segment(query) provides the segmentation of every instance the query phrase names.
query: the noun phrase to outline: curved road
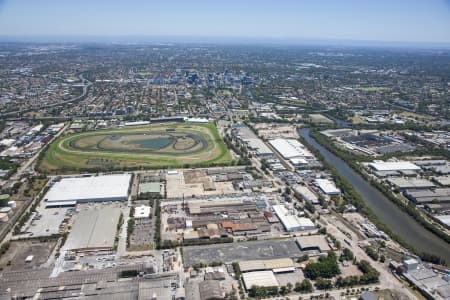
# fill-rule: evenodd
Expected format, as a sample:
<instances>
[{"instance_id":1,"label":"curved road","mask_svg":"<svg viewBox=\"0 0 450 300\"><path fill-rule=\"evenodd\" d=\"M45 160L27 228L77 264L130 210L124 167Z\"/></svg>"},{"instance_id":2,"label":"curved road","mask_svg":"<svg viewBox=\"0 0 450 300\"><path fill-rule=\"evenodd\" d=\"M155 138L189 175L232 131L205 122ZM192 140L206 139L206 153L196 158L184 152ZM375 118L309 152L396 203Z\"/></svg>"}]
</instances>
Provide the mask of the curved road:
<instances>
[{"instance_id":1,"label":"curved road","mask_svg":"<svg viewBox=\"0 0 450 300\"><path fill-rule=\"evenodd\" d=\"M80 100L87 94L88 90L88 89L92 84L93 83L83 77L83 74L80 74L79 78L80 78L83 84L83 91L81 95L75 97L65 101L36 107L29 108L24 110L12 111L1 114L0 117L4 117L16 115L20 113L22 114L28 112L38 109L42 109L54 107L71 103Z\"/></svg>"}]
</instances>

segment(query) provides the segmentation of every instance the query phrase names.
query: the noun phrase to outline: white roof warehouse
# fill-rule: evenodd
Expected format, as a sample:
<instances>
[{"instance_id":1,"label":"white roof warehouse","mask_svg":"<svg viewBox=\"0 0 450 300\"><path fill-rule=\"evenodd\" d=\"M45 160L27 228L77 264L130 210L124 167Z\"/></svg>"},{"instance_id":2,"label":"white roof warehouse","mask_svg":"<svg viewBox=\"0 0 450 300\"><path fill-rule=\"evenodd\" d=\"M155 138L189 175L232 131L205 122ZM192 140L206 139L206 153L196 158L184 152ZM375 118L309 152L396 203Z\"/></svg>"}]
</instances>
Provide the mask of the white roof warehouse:
<instances>
[{"instance_id":1,"label":"white roof warehouse","mask_svg":"<svg viewBox=\"0 0 450 300\"><path fill-rule=\"evenodd\" d=\"M84 177L68 178L64 178L54 184L47 193L44 198L46 202L46 207L65 206L72 206L77 203L88 202L115 201L126 201L128 197L129 187L131 179L131 174L120 174L116 175L111 175Z\"/></svg>"},{"instance_id":2,"label":"white roof warehouse","mask_svg":"<svg viewBox=\"0 0 450 300\"><path fill-rule=\"evenodd\" d=\"M282 205L275 205L274 204L273 209L275 213L278 217L287 231L291 232L296 231L310 230L315 229L315 225L314 224L310 219L302 217L297 217L296 215L292 214Z\"/></svg>"},{"instance_id":3,"label":"white roof warehouse","mask_svg":"<svg viewBox=\"0 0 450 300\"><path fill-rule=\"evenodd\" d=\"M373 162L368 164L368 166L377 171L400 171L404 170L411 171L417 171L421 169L421 168L413 163L406 161L390 162L386 162L380 161L378 162Z\"/></svg>"},{"instance_id":4,"label":"white roof warehouse","mask_svg":"<svg viewBox=\"0 0 450 300\"><path fill-rule=\"evenodd\" d=\"M294 139L283 139L279 138L279 139L270 140L269 142L276 150L278 152L286 159L299 158L308 157L312 157L312 155L301 143Z\"/></svg>"},{"instance_id":5,"label":"white roof warehouse","mask_svg":"<svg viewBox=\"0 0 450 300\"><path fill-rule=\"evenodd\" d=\"M316 178L315 183L323 192L324 193L328 195L340 195L341 192L335 185L331 180L325 179L317 179Z\"/></svg>"},{"instance_id":6,"label":"white roof warehouse","mask_svg":"<svg viewBox=\"0 0 450 300\"><path fill-rule=\"evenodd\" d=\"M246 290L249 290L252 286L267 287L276 287L280 286L273 272L271 271L257 271L253 272L243 273L242 276L245 286Z\"/></svg>"}]
</instances>

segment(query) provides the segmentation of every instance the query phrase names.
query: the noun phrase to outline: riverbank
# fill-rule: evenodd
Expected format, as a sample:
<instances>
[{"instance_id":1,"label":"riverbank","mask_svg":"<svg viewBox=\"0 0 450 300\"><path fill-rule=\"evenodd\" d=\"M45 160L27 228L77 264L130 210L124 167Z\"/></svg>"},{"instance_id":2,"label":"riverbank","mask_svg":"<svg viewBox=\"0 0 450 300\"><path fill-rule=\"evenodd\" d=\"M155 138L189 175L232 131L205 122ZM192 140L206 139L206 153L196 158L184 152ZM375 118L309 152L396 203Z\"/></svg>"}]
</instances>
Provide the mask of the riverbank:
<instances>
[{"instance_id":1,"label":"riverbank","mask_svg":"<svg viewBox=\"0 0 450 300\"><path fill-rule=\"evenodd\" d=\"M344 161L321 145L309 135L309 129L303 129L299 132L304 142L314 153L319 153L318 157L325 163L336 177L336 183L340 184L347 197L353 201L362 213L366 215L372 222L408 249L413 249L415 253L423 253L432 254L450 262L450 254L447 243L430 232L426 230L423 226L402 210L352 168Z\"/></svg>"},{"instance_id":2,"label":"riverbank","mask_svg":"<svg viewBox=\"0 0 450 300\"><path fill-rule=\"evenodd\" d=\"M418 222L426 229L434 234L446 242L450 244L450 236L441 230L424 218L414 205L410 202L406 203L397 197L383 185L367 175L367 173L363 172L359 163L363 160L361 158L355 159L350 152L346 152L335 147L332 141L316 131L310 131L310 136L316 140L320 144L345 162L355 171L374 186L390 200L407 213Z\"/></svg>"}]
</instances>

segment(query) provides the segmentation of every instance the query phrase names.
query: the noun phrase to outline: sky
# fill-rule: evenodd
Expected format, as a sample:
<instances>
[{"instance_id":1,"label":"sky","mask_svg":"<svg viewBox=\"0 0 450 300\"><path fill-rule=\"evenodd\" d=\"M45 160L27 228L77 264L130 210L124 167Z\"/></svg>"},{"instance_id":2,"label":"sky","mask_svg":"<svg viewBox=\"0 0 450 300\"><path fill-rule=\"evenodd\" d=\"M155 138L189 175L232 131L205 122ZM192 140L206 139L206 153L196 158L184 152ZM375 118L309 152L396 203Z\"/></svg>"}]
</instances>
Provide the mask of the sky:
<instances>
[{"instance_id":1,"label":"sky","mask_svg":"<svg viewBox=\"0 0 450 300\"><path fill-rule=\"evenodd\" d=\"M158 0L27 0L0 0L0 36L18 37L57 36L156 36L179 37L204 37L223 38L299 40L305 39L326 40L385 41L397 42L450 43L450 0Z\"/></svg>"}]
</instances>

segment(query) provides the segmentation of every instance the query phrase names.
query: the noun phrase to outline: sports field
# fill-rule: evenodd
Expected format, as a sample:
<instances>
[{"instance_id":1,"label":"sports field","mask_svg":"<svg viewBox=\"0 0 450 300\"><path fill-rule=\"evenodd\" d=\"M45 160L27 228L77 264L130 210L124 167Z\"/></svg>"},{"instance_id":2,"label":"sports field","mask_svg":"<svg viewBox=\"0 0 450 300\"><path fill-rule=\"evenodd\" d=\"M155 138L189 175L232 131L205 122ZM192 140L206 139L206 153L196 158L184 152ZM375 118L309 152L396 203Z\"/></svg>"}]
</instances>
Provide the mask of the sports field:
<instances>
[{"instance_id":1,"label":"sports field","mask_svg":"<svg viewBox=\"0 0 450 300\"><path fill-rule=\"evenodd\" d=\"M133 168L144 167L177 167L201 165L225 164L231 162L231 157L213 124L168 123L134 127L128 127L117 129L93 131L64 136L59 138L50 145L40 165L41 171L75 171L92 169L99 170L110 170L128 167Z\"/></svg>"}]
</instances>

